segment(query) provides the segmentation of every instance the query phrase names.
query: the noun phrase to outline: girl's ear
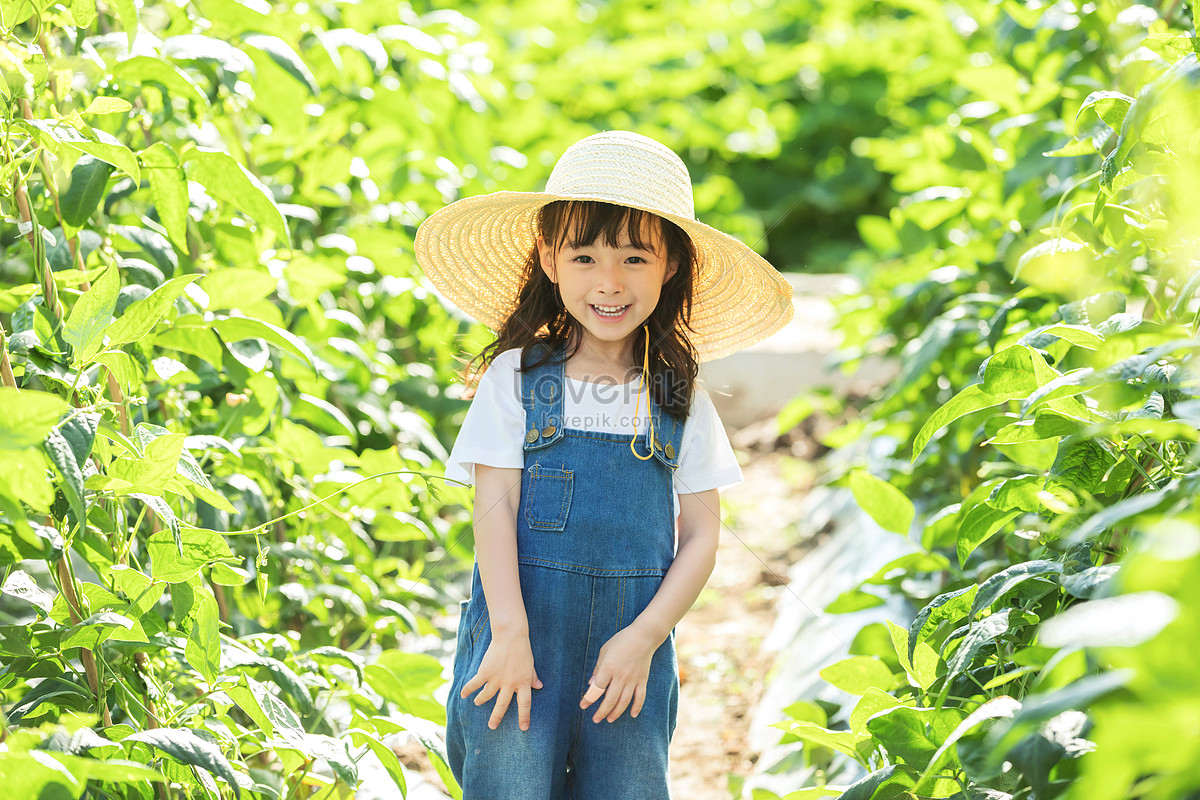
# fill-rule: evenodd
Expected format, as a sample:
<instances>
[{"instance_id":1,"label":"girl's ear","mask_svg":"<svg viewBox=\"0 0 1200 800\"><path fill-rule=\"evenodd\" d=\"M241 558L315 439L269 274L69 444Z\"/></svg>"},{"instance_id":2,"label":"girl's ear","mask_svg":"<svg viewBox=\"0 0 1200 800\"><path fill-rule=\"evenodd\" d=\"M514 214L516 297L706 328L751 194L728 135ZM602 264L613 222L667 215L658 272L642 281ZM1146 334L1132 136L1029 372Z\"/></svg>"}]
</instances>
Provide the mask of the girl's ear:
<instances>
[{"instance_id":1,"label":"girl's ear","mask_svg":"<svg viewBox=\"0 0 1200 800\"><path fill-rule=\"evenodd\" d=\"M664 284L678 271L678 262L674 261L669 261L664 274L663 281Z\"/></svg>"},{"instance_id":2,"label":"girl's ear","mask_svg":"<svg viewBox=\"0 0 1200 800\"><path fill-rule=\"evenodd\" d=\"M543 236L539 235L536 241L536 245L539 255L539 260L540 266L552 283L557 283L557 276L553 256L553 251L545 241Z\"/></svg>"}]
</instances>

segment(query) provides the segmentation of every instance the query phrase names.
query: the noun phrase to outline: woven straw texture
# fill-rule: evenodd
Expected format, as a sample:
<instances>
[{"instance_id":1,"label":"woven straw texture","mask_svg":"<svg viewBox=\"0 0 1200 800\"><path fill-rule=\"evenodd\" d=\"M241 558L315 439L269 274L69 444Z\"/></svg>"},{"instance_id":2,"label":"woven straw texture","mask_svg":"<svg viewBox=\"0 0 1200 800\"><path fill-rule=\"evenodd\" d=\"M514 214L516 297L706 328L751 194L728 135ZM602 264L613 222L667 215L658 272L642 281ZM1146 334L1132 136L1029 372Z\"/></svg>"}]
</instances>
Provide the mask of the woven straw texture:
<instances>
[{"instance_id":1,"label":"woven straw texture","mask_svg":"<svg viewBox=\"0 0 1200 800\"><path fill-rule=\"evenodd\" d=\"M415 245L417 259L432 283L451 302L493 330L498 330L512 311L521 286L524 264L536 241L535 215L542 206L554 200L596 200L642 209L669 219L689 234L697 250L697 271L693 282L692 343L702 360L714 360L758 342L781 328L793 317L791 286L769 263L735 238L695 220L691 182L684 163L669 149L646 136L626 131L608 131L579 140L560 157L542 193L502 191L460 200L431 215L418 229Z\"/></svg>"}]
</instances>

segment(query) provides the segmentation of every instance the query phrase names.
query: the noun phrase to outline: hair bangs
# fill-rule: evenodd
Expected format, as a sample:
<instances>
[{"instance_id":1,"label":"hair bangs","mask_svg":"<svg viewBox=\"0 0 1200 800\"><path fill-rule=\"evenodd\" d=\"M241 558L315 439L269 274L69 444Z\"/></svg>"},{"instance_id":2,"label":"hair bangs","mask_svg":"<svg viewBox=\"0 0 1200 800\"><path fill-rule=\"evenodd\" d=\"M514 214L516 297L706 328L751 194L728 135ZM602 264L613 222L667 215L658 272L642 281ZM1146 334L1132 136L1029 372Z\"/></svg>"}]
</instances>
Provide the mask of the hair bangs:
<instances>
[{"instance_id":1,"label":"hair bangs","mask_svg":"<svg viewBox=\"0 0 1200 800\"><path fill-rule=\"evenodd\" d=\"M557 208L547 208L546 223L551 230L543 231L543 235L552 240L555 251L565 245L577 249L601 242L610 247L620 247L623 234L628 240L629 246L656 253L653 236L658 226L658 218L654 214L639 209L596 201L580 201L566 202L558 201L549 205Z\"/></svg>"}]
</instances>

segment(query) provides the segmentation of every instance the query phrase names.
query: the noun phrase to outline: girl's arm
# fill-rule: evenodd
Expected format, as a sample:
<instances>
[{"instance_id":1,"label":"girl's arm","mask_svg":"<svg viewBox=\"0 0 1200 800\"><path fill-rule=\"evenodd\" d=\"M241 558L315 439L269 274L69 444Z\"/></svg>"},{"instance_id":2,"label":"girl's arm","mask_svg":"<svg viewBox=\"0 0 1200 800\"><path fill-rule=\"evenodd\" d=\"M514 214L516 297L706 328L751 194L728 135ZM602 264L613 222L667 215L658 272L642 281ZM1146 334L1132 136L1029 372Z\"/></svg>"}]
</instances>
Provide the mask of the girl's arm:
<instances>
[{"instance_id":1,"label":"girl's arm","mask_svg":"<svg viewBox=\"0 0 1200 800\"><path fill-rule=\"evenodd\" d=\"M476 484L473 518L477 560L486 599L493 636L528 635L528 622L520 588L517 558L516 523L523 469L499 468L477 464L475 468Z\"/></svg>"},{"instance_id":2,"label":"girl's arm","mask_svg":"<svg viewBox=\"0 0 1200 800\"><path fill-rule=\"evenodd\" d=\"M540 689L543 685L536 673L528 632L528 621L521 591L517 558L516 523L523 470L514 468L494 468L476 464L476 486L474 516L477 561L489 615L491 638L477 672L463 686L460 695L464 699L480 688L473 702L478 706L497 698L489 719L489 728L498 728L514 696L517 700L519 729L528 731L531 721L532 689Z\"/></svg>"},{"instance_id":3,"label":"girl's arm","mask_svg":"<svg viewBox=\"0 0 1200 800\"><path fill-rule=\"evenodd\" d=\"M613 723L628 707L632 717L637 717L643 707L651 659L675 626L692 606L710 576L715 565L720 526L718 489L680 495L679 543L676 555L653 599L631 624L618 632L601 647L590 686L580 701L581 708L586 708L603 697L592 718L595 723L604 718Z\"/></svg>"}]
</instances>

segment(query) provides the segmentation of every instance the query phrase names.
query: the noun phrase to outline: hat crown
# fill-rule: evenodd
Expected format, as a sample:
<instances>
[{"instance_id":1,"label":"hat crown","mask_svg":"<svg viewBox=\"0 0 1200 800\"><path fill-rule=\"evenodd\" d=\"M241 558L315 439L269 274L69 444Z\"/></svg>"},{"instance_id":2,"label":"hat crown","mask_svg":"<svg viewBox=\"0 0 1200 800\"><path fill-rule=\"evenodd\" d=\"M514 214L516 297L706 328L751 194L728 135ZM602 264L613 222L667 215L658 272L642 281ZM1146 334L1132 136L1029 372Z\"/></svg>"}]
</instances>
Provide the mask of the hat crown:
<instances>
[{"instance_id":1,"label":"hat crown","mask_svg":"<svg viewBox=\"0 0 1200 800\"><path fill-rule=\"evenodd\" d=\"M629 131L607 131L586 137L569 147L558 160L547 182L546 193L563 196L573 196L631 206L670 214L688 219L695 219L691 179L686 166L673 151L651 138Z\"/></svg>"}]
</instances>

